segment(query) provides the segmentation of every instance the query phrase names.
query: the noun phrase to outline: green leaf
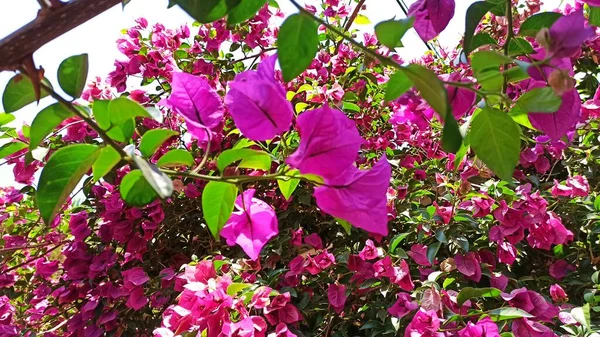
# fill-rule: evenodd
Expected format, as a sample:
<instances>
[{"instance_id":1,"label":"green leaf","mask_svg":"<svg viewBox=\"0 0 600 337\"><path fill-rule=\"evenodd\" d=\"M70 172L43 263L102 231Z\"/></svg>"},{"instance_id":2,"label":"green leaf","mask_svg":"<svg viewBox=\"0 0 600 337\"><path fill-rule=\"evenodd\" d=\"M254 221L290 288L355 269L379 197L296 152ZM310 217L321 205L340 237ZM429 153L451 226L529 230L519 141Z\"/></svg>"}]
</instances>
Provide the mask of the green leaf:
<instances>
[{"instance_id":1,"label":"green leaf","mask_svg":"<svg viewBox=\"0 0 600 337\"><path fill-rule=\"evenodd\" d=\"M440 242L436 242L434 243L428 247L426 254L429 262L432 264L434 264L435 259L438 252L440 248L442 243Z\"/></svg>"},{"instance_id":2,"label":"green leaf","mask_svg":"<svg viewBox=\"0 0 600 337\"><path fill-rule=\"evenodd\" d=\"M19 141L14 141L16 142L10 142L0 146L0 159L2 159L13 154L26 148L27 148L27 144Z\"/></svg>"},{"instance_id":3,"label":"green leaf","mask_svg":"<svg viewBox=\"0 0 600 337\"><path fill-rule=\"evenodd\" d=\"M108 105L108 114L110 122L112 126L121 126L126 122L138 117L142 117L154 119L160 123L162 122L162 115L153 113L146 109L136 102L125 97L120 97L110 101Z\"/></svg>"},{"instance_id":4,"label":"green leaf","mask_svg":"<svg viewBox=\"0 0 600 337\"><path fill-rule=\"evenodd\" d=\"M162 167L171 167L186 166L190 167L194 166L195 162L193 157L191 153L185 150L181 149L174 149L161 156L157 163L157 166Z\"/></svg>"},{"instance_id":5,"label":"green leaf","mask_svg":"<svg viewBox=\"0 0 600 337\"><path fill-rule=\"evenodd\" d=\"M165 129L153 129L147 131L142 137L139 148L143 156L147 157L151 157L161 145L165 142L170 138L179 134L179 133L173 130Z\"/></svg>"},{"instance_id":6,"label":"green leaf","mask_svg":"<svg viewBox=\"0 0 600 337\"><path fill-rule=\"evenodd\" d=\"M445 120L450 110L447 97L447 92L442 82L438 78L436 74L430 70L420 65L415 64L411 64L401 69L403 71L430 106Z\"/></svg>"},{"instance_id":7,"label":"green leaf","mask_svg":"<svg viewBox=\"0 0 600 337\"><path fill-rule=\"evenodd\" d=\"M299 179L291 179L287 180L277 180L277 183L280 190L282 194L286 200L289 200L291 196L297 187L299 185L300 181ZM292 177L300 175L299 171L295 169L286 173L286 176L288 176Z\"/></svg>"},{"instance_id":8,"label":"green leaf","mask_svg":"<svg viewBox=\"0 0 600 337\"><path fill-rule=\"evenodd\" d=\"M133 119L126 120L125 122L120 125L112 125L109 108L112 101L106 100L98 100L93 102L92 111L97 123L106 132L109 137L119 142L126 142L132 138L135 126Z\"/></svg>"},{"instance_id":9,"label":"green leaf","mask_svg":"<svg viewBox=\"0 0 600 337\"><path fill-rule=\"evenodd\" d=\"M258 11L263 7L267 0L244 0L240 2L241 3L229 11L227 21L228 25L233 25L241 23L255 16Z\"/></svg>"},{"instance_id":10,"label":"green leaf","mask_svg":"<svg viewBox=\"0 0 600 337\"><path fill-rule=\"evenodd\" d=\"M342 106L342 110L347 111L349 111L360 112L360 108L357 104L349 102L343 102Z\"/></svg>"},{"instance_id":11,"label":"green leaf","mask_svg":"<svg viewBox=\"0 0 600 337\"><path fill-rule=\"evenodd\" d=\"M3 126L15 120L16 119L13 114L0 113L0 126Z\"/></svg>"},{"instance_id":12,"label":"green leaf","mask_svg":"<svg viewBox=\"0 0 600 337\"><path fill-rule=\"evenodd\" d=\"M62 207L65 201L74 189L81 179L89 170L99 154L99 149L96 145L84 144L77 144L64 147L55 152L50 158L43 169L38 183L38 187L36 197L37 204L41 215L45 223L49 225Z\"/></svg>"},{"instance_id":13,"label":"green leaf","mask_svg":"<svg viewBox=\"0 0 600 337\"><path fill-rule=\"evenodd\" d=\"M589 13L588 22L592 25L598 27L600 27L600 7L590 6L589 9Z\"/></svg>"},{"instance_id":14,"label":"green leaf","mask_svg":"<svg viewBox=\"0 0 600 337\"><path fill-rule=\"evenodd\" d=\"M122 180L119 189L122 197L128 205L140 207L147 205L157 199L158 196L152 186L148 182L141 171L136 169L128 173Z\"/></svg>"},{"instance_id":15,"label":"green leaf","mask_svg":"<svg viewBox=\"0 0 600 337\"><path fill-rule=\"evenodd\" d=\"M535 53L534 49L533 48L529 42L522 38L517 37L512 39L511 40L509 44L509 56L511 56L526 55Z\"/></svg>"},{"instance_id":16,"label":"green leaf","mask_svg":"<svg viewBox=\"0 0 600 337\"><path fill-rule=\"evenodd\" d=\"M504 55L494 51L483 50L475 53L471 56L471 65L474 72L481 72L488 69L494 69L498 70L500 65L512 63L513 61L512 59Z\"/></svg>"},{"instance_id":17,"label":"green leaf","mask_svg":"<svg viewBox=\"0 0 600 337\"><path fill-rule=\"evenodd\" d=\"M280 28L277 41L278 47L278 57L284 79L287 83L292 80L303 72L311 63L319 47L319 40L317 30L318 27L315 21L309 16L305 14L295 14L290 16L285 20Z\"/></svg>"},{"instance_id":18,"label":"green leaf","mask_svg":"<svg viewBox=\"0 0 600 337\"><path fill-rule=\"evenodd\" d=\"M129 151L129 153L137 167L141 170L145 178L150 185L161 199L165 199L171 196L174 190L173 182L165 173L159 170L157 166L153 164L148 162L144 159L133 154L133 146Z\"/></svg>"},{"instance_id":19,"label":"green leaf","mask_svg":"<svg viewBox=\"0 0 600 337\"><path fill-rule=\"evenodd\" d=\"M522 95L516 102L516 108L529 113L533 112L540 113L553 113L558 110L562 102L561 97L557 96L551 87L545 87L541 88L535 88Z\"/></svg>"},{"instance_id":20,"label":"green leaf","mask_svg":"<svg viewBox=\"0 0 600 337\"><path fill-rule=\"evenodd\" d=\"M343 228L345 232L349 235L351 234L352 225L347 221L339 218L335 218L336 222Z\"/></svg>"},{"instance_id":21,"label":"green leaf","mask_svg":"<svg viewBox=\"0 0 600 337\"><path fill-rule=\"evenodd\" d=\"M487 33L480 33L473 36L473 37L470 43L470 48L472 52L474 50L485 45L497 45L498 41L491 37L491 35Z\"/></svg>"},{"instance_id":22,"label":"green leaf","mask_svg":"<svg viewBox=\"0 0 600 337\"><path fill-rule=\"evenodd\" d=\"M233 163L241 160L237 167L244 168L257 169L269 171L271 167L271 156L267 153L263 151L248 149L231 149L222 152L217 159L217 167L222 173L226 167Z\"/></svg>"},{"instance_id":23,"label":"green leaf","mask_svg":"<svg viewBox=\"0 0 600 337\"><path fill-rule=\"evenodd\" d=\"M366 16L361 14L358 14L354 22L359 25L367 25L371 24L371 23L370 19Z\"/></svg>"},{"instance_id":24,"label":"green leaf","mask_svg":"<svg viewBox=\"0 0 600 337\"><path fill-rule=\"evenodd\" d=\"M491 317L493 321L500 321L518 318L531 318L534 316L521 309L510 307L505 307L492 310L487 314Z\"/></svg>"},{"instance_id":25,"label":"green leaf","mask_svg":"<svg viewBox=\"0 0 600 337\"><path fill-rule=\"evenodd\" d=\"M228 13L242 2L242 0L171 0L171 3L175 3L197 21L201 23L210 23L225 17ZM249 0L244 0L245 2Z\"/></svg>"},{"instance_id":26,"label":"green leaf","mask_svg":"<svg viewBox=\"0 0 600 337\"><path fill-rule=\"evenodd\" d=\"M57 75L59 84L63 91L74 98L79 98L85 87L88 74L88 54L81 54L72 56L64 60L59 66Z\"/></svg>"},{"instance_id":27,"label":"green leaf","mask_svg":"<svg viewBox=\"0 0 600 337\"><path fill-rule=\"evenodd\" d=\"M378 23L375 27L375 33L379 42L380 42L385 46L391 49L395 49L397 47L402 47L402 44L401 40L407 31L412 27L414 22L414 18L410 16L410 18L398 20L389 20Z\"/></svg>"},{"instance_id":28,"label":"green leaf","mask_svg":"<svg viewBox=\"0 0 600 337\"><path fill-rule=\"evenodd\" d=\"M17 74L9 80L4 90L2 97L2 102L5 112L10 113L14 112L36 101L33 85L29 78L20 74ZM43 98L49 95L47 91L42 88L40 98ZM43 81L47 83L47 79Z\"/></svg>"},{"instance_id":29,"label":"green leaf","mask_svg":"<svg viewBox=\"0 0 600 337\"><path fill-rule=\"evenodd\" d=\"M586 304L582 307L578 307L574 308L571 310L571 314L575 320L583 326L588 330L592 329L591 328L590 306L589 304L590 303Z\"/></svg>"},{"instance_id":30,"label":"green leaf","mask_svg":"<svg viewBox=\"0 0 600 337\"><path fill-rule=\"evenodd\" d=\"M275 0L268 0L268 2L269 6L275 8L279 9L280 7L277 1Z\"/></svg>"},{"instance_id":31,"label":"green leaf","mask_svg":"<svg viewBox=\"0 0 600 337\"><path fill-rule=\"evenodd\" d=\"M494 4L488 2L482 1L477 1L470 5L470 6L467 10L466 14L465 31L463 45L463 49L466 56L468 56L470 52L476 48L473 42L474 40L473 35L478 25L481 20L492 7L494 7Z\"/></svg>"},{"instance_id":32,"label":"green leaf","mask_svg":"<svg viewBox=\"0 0 600 337\"><path fill-rule=\"evenodd\" d=\"M110 103L110 100L94 100L92 107L92 111L96 121L99 127L104 130L108 130L111 126L110 117L108 111L108 107Z\"/></svg>"},{"instance_id":33,"label":"green leaf","mask_svg":"<svg viewBox=\"0 0 600 337\"><path fill-rule=\"evenodd\" d=\"M390 241L389 252L390 253L394 253L399 244L408 236L411 234L409 233L402 233L397 235Z\"/></svg>"},{"instance_id":34,"label":"green leaf","mask_svg":"<svg viewBox=\"0 0 600 337\"><path fill-rule=\"evenodd\" d=\"M458 152L462 145L462 137L457 122L452 114L448 114L444 125L442 137L441 141L444 151L454 153Z\"/></svg>"},{"instance_id":35,"label":"green leaf","mask_svg":"<svg viewBox=\"0 0 600 337\"><path fill-rule=\"evenodd\" d=\"M386 85L385 96L385 101L389 102L398 98L414 85L413 84L409 77L402 71L398 71L392 75Z\"/></svg>"},{"instance_id":36,"label":"green leaf","mask_svg":"<svg viewBox=\"0 0 600 337\"><path fill-rule=\"evenodd\" d=\"M205 187L202 194L202 207L204 218L211 233L215 239L219 239L219 234L224 225L230 217L233 211L238 189L235 185L223 182L211 181Z\"/></svg>"},{"instance_id":37,"label":"green leaf","mask_svg":"<svg viewBox=\"0 0 600 337\"><path fill-rule=\"evenodd\" d=\"M527 18L522 24L520 28L519 35L524 36L535 37L541 28L550 28L554 22L560 18L562 14L554 12L541 12Z\"/></svg>"},{"instance_id":38,"label":"green leaf","mask_svg":"<svg viewBox=\"0 0 600 337\"><path fill-rule=\"evenodd\" d=\"M102 148L98 157L92 166L92 169L94 182L98 181L107 174L120 162L121 158L120 154L111 146L107 146Z\"/></svg>"},{"instance_id":39,"label":"green leaf","mask_svg":"<svg viewBox=\"0 0 600 337\"><path fill-rule=\"evenodd\" d=\"M29 148L32 150L36 148L44 139L47 136L59 126L64 120L73 116L73 113L60 103L55 103L45 108L37 114L32 123L30 133L30 143Z\"/></svg>"},{"instance_id":40,"label":"green leaf","mask_svg":"<svg viewBox=\"0 0 600 337\"><path fill-rule=\"evenodd\" d=\"M226 293L231 296L233 296L246 289L252 286L252 284L240 283L231 283L227 288Z\"/></svg>"},{"instance_id":41,"label":"green leaf","mask_svg":"<svg viewBox=\"0 0 600 337\"><path fill-rule=\"evenodd\" d=\"M497 175L501 178L507 181L511 181L514 171L519 159L520 151L520 128L512 118L502 111L488 108L482 111L473 119L469 136L469 140L472 148L480 159Z\"/></svg>"},{"instance_id":42,"label":"green leaf","mask_svg":"<svg viewBox=\"0 0 600 337\"><path fill-rule=\"evenodd\" d=\"M490 287L488 288L479 288L465 287L458 293L457 298L457 303L460 308L466 301L471 299L480 297L487 298L496 298L500 296L502 292L498 289Z\"/></svg>"}]
</instances>

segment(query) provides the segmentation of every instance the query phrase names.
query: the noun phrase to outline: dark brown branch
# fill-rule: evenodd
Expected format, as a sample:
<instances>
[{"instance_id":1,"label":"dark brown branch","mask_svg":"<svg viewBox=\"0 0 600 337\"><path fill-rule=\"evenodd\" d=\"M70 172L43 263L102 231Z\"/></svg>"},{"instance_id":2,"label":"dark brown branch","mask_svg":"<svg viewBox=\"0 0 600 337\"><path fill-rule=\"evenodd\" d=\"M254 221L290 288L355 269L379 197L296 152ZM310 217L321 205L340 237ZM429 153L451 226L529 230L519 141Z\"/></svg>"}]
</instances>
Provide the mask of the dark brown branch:
<instances>
[{"instance_id":1,"label":"dark brown branch","mask_svg":"<svg viewBox=\"0 0 600 337\"><path fill-rule=\"evenodd\" d=\"M21 65L22 61L47 43L86 22L101 13L120 3L122 0L74 0L63 4L57 8L52 7L43 9L38 13L38 17L34 20L0 41L0 71L5 70L15 70Z\"/></svg>"}]
</instances>

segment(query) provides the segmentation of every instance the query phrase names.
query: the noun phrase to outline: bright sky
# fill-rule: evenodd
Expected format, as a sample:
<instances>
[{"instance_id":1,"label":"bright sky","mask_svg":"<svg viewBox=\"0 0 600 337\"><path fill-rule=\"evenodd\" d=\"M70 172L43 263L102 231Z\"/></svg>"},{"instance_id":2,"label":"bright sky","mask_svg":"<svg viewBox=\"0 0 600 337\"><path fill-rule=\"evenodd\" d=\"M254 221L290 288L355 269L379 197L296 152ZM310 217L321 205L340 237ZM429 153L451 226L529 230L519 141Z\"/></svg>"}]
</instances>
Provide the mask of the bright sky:
<instances>
[{"instance_id":1,"label":"bright sky","mask_svg":"<svg viewBox=\"0 0 600 337\"><path fill-rule=\"evenodd\" d=\"M191 24L193 20L177 7L167 9L168 0L133 0L124 9L119 5L49 43L34 54L35 61L45 69L47 78L53 83L57 83L56 74L57 68L61 61L69 56L85 53L89 53L89 76L100 76L104 78L113 68L113 61L124 57L117 50L115 41L119 38L121 29L131 27L135 18L144 17L152 24L158 22L173 28L185 23ZM35 18L39 6L36 0L19 0L19 6L10 1L0 1L0 39L8 35ZM456 0L456 13L448 28L440 35L440 41L443 46L454 46L460 39L464 31L464 20L467 7L476 0ZM365 2L368 9L362 13L367 16L373 24L395 17L402 18L403 14L395 0L369 0ZM405 59L410 60L423 54L427 50L413 30L410 30L403 40L405 46L410 46L399 50L401 56ZM36 113L53 102L49 97L41 101L39 106L32 104L14 114L18 119L11 125L20 125L24 122L30 124ZM12 168L3 164L0 168L0 186L13 185ZM14 74L9 72L1 72L0 77L0 94L4 89L5 85ZM294 7L286 0L277 0L286 14L294 12ZM562 0L545 0L546 8L555 8ZM373 26L356 26L364 31L373 32ZM306 3L315 3L317 0L307 0ZM407 0L408 6L416 0Z\"/></svg>"}]
</instances>

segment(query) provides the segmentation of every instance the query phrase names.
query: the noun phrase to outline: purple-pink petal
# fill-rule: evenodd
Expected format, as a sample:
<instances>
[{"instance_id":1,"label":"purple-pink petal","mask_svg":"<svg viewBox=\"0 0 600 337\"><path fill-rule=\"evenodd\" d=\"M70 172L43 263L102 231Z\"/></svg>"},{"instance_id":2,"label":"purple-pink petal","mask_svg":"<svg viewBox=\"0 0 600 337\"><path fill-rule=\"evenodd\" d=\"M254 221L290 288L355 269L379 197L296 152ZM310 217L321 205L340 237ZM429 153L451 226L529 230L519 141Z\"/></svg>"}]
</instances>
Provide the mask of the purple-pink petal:
<instances>
[{"instance_id":1,"label":"purple-pink petal","mask_svg":"<svg viewBox=\"0 0 600 337\"><path fill-rule=\"evenodd\" d=\"M529 113L529 119L534 127L547 135L554 140L558 140L572 130L578 122L580 122L582 115L581 102L578 90L574 89L562 95L562 103L559 108L555 113Z\"/></svg>"},{"instance_id":2,"label":"purple-pink petal","mask_svg":"<svg viewBox=\"0 0 600 337\"><path fill-rule=\"evenodd\" d=\"M255 190L250 188L237 198L235 206L239 210L233 213L230 218L221 231L220 235L225 238L228 245L233 246L238 244L252 260L257 260L261 251L264 246L270 239L278 234L278 222L275 212L271 206L259 199L253 198Z\"/></svg>"},{"instance_id":3,"label":"purple-pink petal","mask_svg":"<svg viewBox=\"0 0 600 337\"><path fill-rule=\"evenodd\" d=\"M275 74L271 70L274 66L273 58L268 58L265 65L261 64L258 71L246 71L237 75L234 81L229 83L230 89L225 98L225 102L237 127L244 136L252 140L259 141L269 140L289 129L294 115L292 106L286 98L285 89L271 75Z\"/></svg>"},{"instance_id":4,"label":"purple-pink petal","mask_svg":"<svg viewBox=\"0 0 600 337\"><path fill-rule=\"evenodd\" d=\"M351 165L348 170L337 177L325 180L326 185L316 188L314 194L319 208L332 216L348 221L353 225L366 231L384 236L388 234L387 217L387 189L389 185L391 174L391 167L384 155L370 170L360 170Z\"/></svg>"},{"instance_id":5,"label":"purple-pink petal","mask_svg":"<svg viewBox=\"0 0 600 337\"><path fill-rule=\"evenodd\" d=\"M300 170L304 174L317 174L327 179L337 177L350 166L356 159L361 145L364 141L360 136L355 123L340 111L327 106L302 113L297 120L301 140L298 148L286 161L289 165Z\"/></svg>"},{"instance_id":6,"label":"purple-pink petal","mask_svg":"<svg viewBox=\"0 0 600 337\"><path fill-rule=\"evenodd\" d=\"M568 15L562 16L554 23L550 29L550 38L551 38L549 50L550 55L555 58L570 57L577 53L580 50L582 43L595 36L593 27L585 27L585 20L582 9Z\"/></svg>"},{"instance_id":7,"label":"purple-pink petal","mask_svg":"<svg viewBox=\"0 0 600 337\"><path fill-rule=\"evenodd\" d=\"M455 0L418 0L409 7L408 16L414 17L414 27L421 39L425 41L429 41L439 35L447 26L454 15L455 9Z\"/></svg>"}]
</instances>

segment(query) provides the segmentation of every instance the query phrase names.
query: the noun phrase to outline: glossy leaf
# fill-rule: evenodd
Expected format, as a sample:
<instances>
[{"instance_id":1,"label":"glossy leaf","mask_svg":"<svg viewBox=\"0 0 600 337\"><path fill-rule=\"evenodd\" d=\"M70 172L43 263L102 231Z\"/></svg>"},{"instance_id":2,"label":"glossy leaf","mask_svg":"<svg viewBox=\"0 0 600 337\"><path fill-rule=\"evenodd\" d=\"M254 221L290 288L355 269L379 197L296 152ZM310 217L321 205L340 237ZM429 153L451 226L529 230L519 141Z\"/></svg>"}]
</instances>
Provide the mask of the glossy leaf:
<instances>
[{"instance_id":1,"label":"glossy leaf","mask_svg":"<svg viewBox=\"0 0 600 337\"><path fill-rule=\"evenodd\" d=\"M255 16L259 10L263 7L267 0L243 0L235 7L228 12L227 22L229 25L233 25L241 23Z\"/></svg>"},{"instance_id":2,"label":"glossy leaf","mask_svg":"<svg viewBox=\"0 0 600 337\"><path fill-rule=\"evenodd\" d=\"M89 171L99 154L99 149L96 145L84 144L77 144L61 148L52 155L43 169L38 183L38 187L36 195L37 204L43 219L46 224L50 224L63 205L66 200L84 175Z\"/></svg>"},{"instance_id":3,"label":"glossy leaf","mask_svg":"<svg viewBox=\"0 0 600 337\"><path fill-rule=\"evenodd\" d=\"M485 109L475 116L471 124L471 130L469 134L469 140L472 148L475 152L479 159L483 161L493 172L501 178L507 181L511 181L514 170L518 162L520 153L520 128L512 118L505 113L501 111L493 109Z\"/></svg>"},{"instance_id":4,"label":"glossy leaf","mask_svg":"<svg viewBox=\"0 0 600 337\"><path fill-rule=\"evenodd\" d=\"M158 196L152 186L148 182L141 171L136 169L128 173L122 180L119 188L121 196L128 205L140 207L147 205L157 199Z\"/></svg>"},{"instance_id":5,"label":"glossy leaf","mask_svg":"<svg viewBox=\"0 0 600 337\"><path fill-rule=\"evenodd\" d=\"M156 113L146 109L136 102L125 97L120 97L110 101L108 105L108 114L111 125L116 126L121 126L126 122L138 117L142 117L154 119L160 123L162 122L162 115Z\"/></svg>"},{"instance_id":6,"label":"glossy leaf","mask_svg":"<svg viewBox=\"0 0 600 337\"><path fill-rule=\"evenodd\" d=\"M389 20L378 23L375 27L375 33L379 42L391 49L395 49L397 47L403 47L401 40L407 31L412 27L414 22L414 18L410 18L397 20Z\"/></svg>"},{"instance_id":7,"label":"glossy leaf","mask_svg":"<svg viewBox=\"0 0 600 337\"><path fill-rule=\"evenodd\" d=\"M472 51L476 49L485 45L497 45L498 41L493 38L487 33L480 33L473 36L473 37L470 44L471 50Z\"/></svg>"},{"instance_id":8,"label":"glossy leaf","mask_svg":"<svg viewBox=\"0 0 600 337\"><path fill-rule=\"evenodd\" d=\"M339 218L335 218L336 222L343 228L345 232L349 235L351 234L352 226L348 221Z\"/></svg>"},{"instance_id":9,"label":"glossy leaf","mask_svg":"<svg viewBox=\"0 0 600 337\"><path fill-rule=\"evenodd\" d=\"M594 6L590 6L589 9L589 16L588 20L589 24L594 25L592 26L600 27L600 7Z\"/></svg>"},{"instance_id":10,"label":"glossy leaf","mask_svg":"<svg viewBox=\"0 0 600 337\"><path fill-rule=\"evenodd\" d=\"M413 86L412 82L408 76L402 71L398 71L392 75L386 85L385 96L385 101L388 102L392 101L398 98Z\"/></svg>"},{"instance_id":11,"label":"glossy leaf","mask_svg":"<svg viewBox=\"0 0 600 337\"><path fill-rule=\"evenodd\" d=\"M74 98L79 98L85 87L88 74L88 54L73 55L62 62L59 67L57 76L59 84L63 91Z\"/></svg>"},{"instance_id":12,"label":"glossy leaf","mask_svg":"<svg viewBox=\"0 0 600 337\"><path fill-rule=\"evenodd\" d=\"M521 309L510 307L503 307L501 308L491 310L488 314L492 319L494 321L500 321L518 318L531 318L534 316Z\"/></svg>"},{"instance_id":13,"label":"glossy leaf","mask_svg":"<svg viewBox=\"0 0 600 337\"><path fill-rule=\"evenodd\" d=\"M435 261L435 259L440 248L442 243L438 241L429 246L426 253L428 261L433 265Z\"/></svg>"},{"instance_id":14,"label":"glossy leaf","mask_svg":"<svg viewBox=\"0 0 600 337\"><path fill-rule=\"evenodd\" d=\"M11 78L5 88L2 97L2 102L5 112L10 113L14 112L36 101L33 85L28 77L18 74ZM40 99L49 95L48 91L42 89ZM43 81L47 83L47 79Z\"/></svg>"},{"instance_id":15,"label":"glossy leaf","mask_svg":"<svg viewBox=\"0 0 600 337\"><path fill-rule=\"evenodd\" d=\"M402 233L397 235L390 241L389 252L390 253L394 253L399 244L407 237L411 234L409 233Z\"/></svg>"},{"instance_id":16,"label":"glossy leaf","mask_svg":"<svg viewBox=\"0 0 600 337\"><path fill-rule=\"evenodd\" d=\"M483 297L484 298L496 298L500 296L502 292L498 289L494 288L479 288L465 287L458 293L456 301L459 307L467 301L473 298Z\"/></svg>"},{"instance_id":17,"label":"glossy leaf","mask_svg":"<svg viewBox=\"0 0 600 337\"><path fill-rule=\"evenodd\" d=\"M171 3L177 4L186 12L197 21L201 23L210 23L224 17L234 8L240 4L243 0L200 0L202 1L194 0L171 0Z\"/></svg>"},{"instance_id":18,"label":"glossy leaf","mask_svg":"<svg viewBox=\"0 0 600 337\"><path fill-rule=\"evenodd\" d=\"M512 39L511 40L509 46L509 56L527 55L535 53L535 51L531 45L528 41L522 38L517 37Z\"/></svg>"},{"instance_id":19,"label":"glossy leaf","mask_svg":"<svg viewBox=\"0 0 600 337\"><path fill-rule=\"evenodd\" d=\"M463 140L458 126L457 122L452 114L448 114L444 126L442 136L442 147L446 152L455 153L460 149Z\"/></svg>"},{"instance_id":20,"label":"glossy leaf","mask_svg":"<svg viewBox=\"0 0 600 337\"><path fill-rule=\"evenodd\" d=\"M554 12L540 12L529 17L521 24L520 28L519 35L524 36L535 37L541 28L550 28L554 22L560 18L562 14Z\"/></svg>"},{"instance_id":21,"label":"glossy leaf","mask_svg":"<svg viewBox=\"0 0 600 337\"><path fill-rule=\"evenodd\" d=\"M317 30L318 26L312 18L304 14L295 14L288 17L284 22L280 28L277 41L278 47L278 57L284 80L288 82L302 73L311 63L319 47L319 40Z\"/></svg>"},{"instance_id":22,"label":"glossy leaf","mask_svg":"<svg viewBox=\"0 0 600 337\"><path fill-rule=\"evenodd\" d=\"M153 129L146 132L142 137L140 144L139 149L143 156L147 157L151 157L158 149L165 142L170 138L175 136L179 134L179 133L173 130L165 129Z\"/></svg>"},{"instance_id":23,"label":"glossy leaf","mask_svg":"<svg viewBox=\"0 0 600 337\"><path fill-rule=\"evenodd\" d=\"M448 102L446 89L442 83L432 71L422 66L415 64L411 64L403 68L403 71L430 106L445 120L450 108Z\"/></svg>"},{"instance_id":24,"label":"glossy leaf","mask_svg":"<svg viewBox=\"0 0 600 337\"><path fill-rule=\"evenodd\" d=\"M300 179L291 179L287 180L277 180L277 182L279 189L286 200L289 200L291 196L296 189L300 182ZM294 169L289 172L286 173L286 176L294 177L300 174L298 170Z\"/></svg>"},{"instance_id":25,"label":"glossy leaf","mask_svg":"<svg viewBox=\"0 0 600 337\"><path fill-rule=\"evenodd\" d=\"M157 161L157 166L162 167L171 167L186 166L190 167L194 166L195 161L191 153L185 150L181 149L175 149L168 152L159 158L158 163Z\"/></svg>"},{"instance_id":26,"label":"glossy leaf","mask_svg":"<svg viewBox=\"0 0 600 337\"><path fill-rule=\"evenodd\" d=\"M212 235L217 239L219 238L219 234L224 225L232 214L236 197L237 197L238 189L235 185L223 182L211 181L205 187L202 194L202 208L204 217L207 225Z\"/></svg>"},{"instance_id":27,"label":"glossy leaf","mask_svg":"<svg viewBox=\"0 0 600 337\"><path fill-rule=\"evenodd\" d=\"M269 154L263 151L248 149L231 149L222 152L217 159L217 167L222 173L226 167L235 162L242 161L237 166L241 168L257 169L269 171L271 167L271 158Z\"/></svg>"},{"instance_id":28,"label":"glossy leaf","mask_svg":"<svg viewBox=\"0 0 600 337\"><path fill-rule=\"evenodd\" d=\"M233 296L246 289L253 286L251 284L241 283L232 283L227 287L226 292L228 295Z\"/></svg>"},{"instance_id":29,"label":"glossy leaf","mask_svg":"<svg viewBox=\"0 0 600 337\"><path fill-rule=\"evenodd\" d=\"M30 143L29 148L32 150L36 148L44 139L47 136L57 128L64 120L73 116L73 113L60 103L56 103L47 107L38 113L31 124L30 135Z\"/></svg>"},{"instance_id":30,"label":"glossy leaf","mask_svg":"<svg viewBox=\"0 0 600 337\"><path fill-rule=\"evenodd\" d=\"M551 87L543 87L541 88L535 88L525 93L517 100L516 105L519 109L526 112L553 113L558 110L562 102L561 97L557 96Z\"/></svg>"},{"instance_id":31,"label":"glossy leaf","mask_svg":"<svg viewBox=\"0 0 600 337\"><path fill-rule=\"evenodd\" d=\"M470 6L467 10L466 14L465 31L463 43L463 52L467 55L478 46L474 46L473 41L473 36L478 25L481 20L486 14L494 5L493 3L482 1L477 1L470 5Z\"/></svg>"},{"instance_id":32,"label":"glossy leaf","mask_svg":"<svg viewBox=\"0 0 600 337\"><path fill-rule=\"evenodd\" d=\"M15 119L14 115L5 113L0 113L0 126L6 125L7 124L15 120Z\"/></svg>"},{"instance_id":33,"label":"glossy leaf","mask_svg":"<svg viewBox=\"0 0 600 337\"><path fill-rule=\"evenodd\" d=\"M165 199L171 196L174 190L173 182L165 173L159 170L157 166L153 164L148 162L142 158L137 156L130 154L136 165L142 172L149 184L154 190L161 199Z\"/></svg>"},{"instance_id":34,"label":"glossy leaf","mask_svg":"<svg viewBox=\"0 0 600 337\"><path fill-rule=\"evenodd\" d=\"M0 159L2 159L13 154L26 148L27 148L27 144L19 141L14 141L16 142L11 142L4 144L0 147Z\"/></svg>"},{"instance_id":35,"label":"glossy leaf","mask_svg":"<svg viewBox=\"0 0 600 337\"><path fill-rule=\"evenodd\" d=\"M100 150L98 157L92 166L92 170L94 179L94 183L98 181L107 174L120 162L121 158L120 154L111 146L106 146Z\"/></svg>"}]
</instances>

